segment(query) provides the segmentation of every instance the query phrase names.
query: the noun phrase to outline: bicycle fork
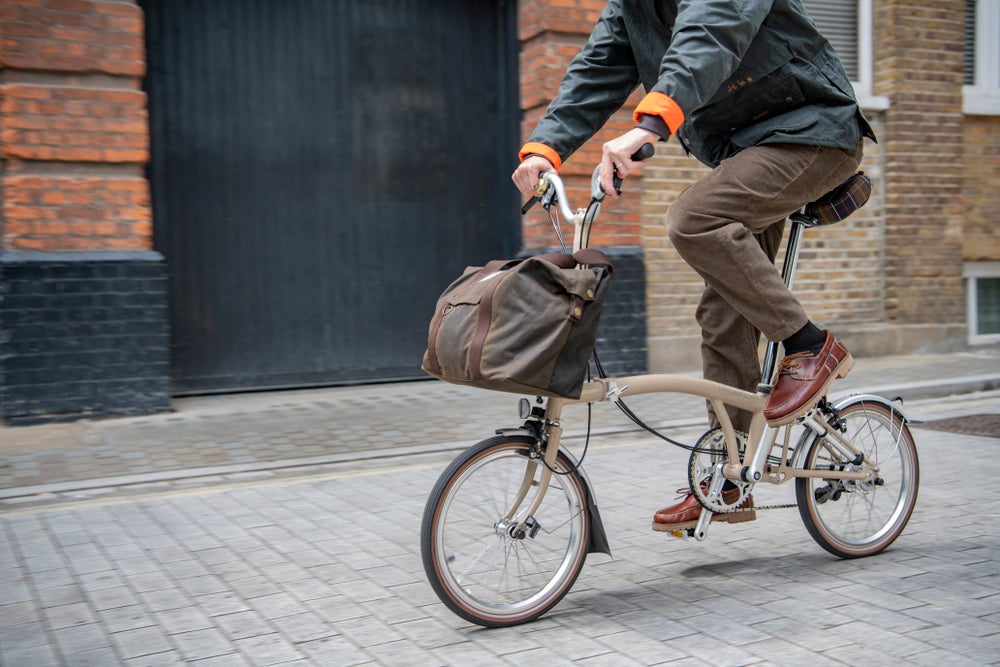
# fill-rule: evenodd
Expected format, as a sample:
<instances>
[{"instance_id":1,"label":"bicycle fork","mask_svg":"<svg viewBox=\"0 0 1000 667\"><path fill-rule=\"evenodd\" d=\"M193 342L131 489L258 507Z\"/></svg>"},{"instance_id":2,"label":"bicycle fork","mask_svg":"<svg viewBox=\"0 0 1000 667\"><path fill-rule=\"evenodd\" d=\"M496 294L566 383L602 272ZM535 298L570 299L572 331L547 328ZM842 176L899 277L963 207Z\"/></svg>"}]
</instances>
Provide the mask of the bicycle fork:
<instances>
[{"instance_id":1,"label":"bicycle fork","mask_svg":"<svg viewBox=\"0 0 1000 667\"><path fill-rule=\"evenodd\" d=\"M559 422L563 401L555 398L549 398L547 407L537 406L532 408L521 428L498 430L498 434L514 435L526 435L535 440L536 446L532 451L541 454L528 460L520 486L497 527L516 538L533 537L540 527L536 515L548 490L554 474L576 474L582 487L585 505L576 511L587 512L589 532L588 553L604 553L611 556L611 550L589 478L574 456L567 450L561 451L571 470L556 473L563 430Z\"/></svg>"}]
</instances>

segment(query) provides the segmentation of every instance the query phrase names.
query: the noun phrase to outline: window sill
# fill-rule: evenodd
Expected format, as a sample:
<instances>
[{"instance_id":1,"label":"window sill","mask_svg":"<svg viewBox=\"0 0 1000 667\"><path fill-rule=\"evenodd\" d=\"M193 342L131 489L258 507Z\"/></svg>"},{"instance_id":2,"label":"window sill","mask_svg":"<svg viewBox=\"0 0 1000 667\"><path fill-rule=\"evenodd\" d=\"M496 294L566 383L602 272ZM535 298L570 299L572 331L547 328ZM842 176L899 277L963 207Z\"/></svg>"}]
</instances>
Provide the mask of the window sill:
<instances>
[{"instance_id":1,"label":"window sill","mask_svg":"<svg viewBox=\"0 0 1000 667\"><path fill-rule=\"evenodd\" d=\"M968 115L1000 115L1000 89L994 90L987 90L979 89L969 86L965 86L963 93L963 112Z\"/></svg>"},{"instance_id":2,"label":"window sill","mask_svg":"<svg viewBox=\"0 0 1000 667\"><path fill-rule=\"evenodd\" d=\"M890 106L890 102L888 97L865 94L858 95L859 104L863 111L883 111L888 110Z\"/></svg>"}]
</instances>

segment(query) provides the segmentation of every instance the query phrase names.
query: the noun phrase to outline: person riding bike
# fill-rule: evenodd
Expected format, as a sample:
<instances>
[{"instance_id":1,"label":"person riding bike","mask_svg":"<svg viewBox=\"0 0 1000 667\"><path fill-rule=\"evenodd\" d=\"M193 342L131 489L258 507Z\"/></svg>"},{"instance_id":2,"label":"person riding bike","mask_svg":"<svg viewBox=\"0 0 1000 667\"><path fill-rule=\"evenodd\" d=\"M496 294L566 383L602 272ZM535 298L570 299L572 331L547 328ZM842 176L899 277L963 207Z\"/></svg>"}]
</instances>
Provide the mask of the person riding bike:
<instances>
[{"instance_id":1,"label":"person riding bike","mask_svg":"<svg viewBox=\"0 0 1000 667\"><path fill-rule=\"evenodd\" d=\"M860 109L840 59L808 15L801 0L609 0L582 51L572 60L555 97L518 155L521 160L511 179L527 198L542 172L556 170L618 110L640 83L646 92L634 110L635 128L603 144L599 181L610 197L617 198L612 176L626 177L643 166L630 158L643 144L677 137L686 152L713 169L679 195L667 212L668 235L677 251L706 282L696 315L701 330L704 377L751 392L760 384L759 335L782 342L785 352L764 413L771 425L788 424L824 396L831 382L853 368L853 359L838 337L814 324L783 282L774 263L787 216L853 176L863 156L863 138L876 139ZM694 526L702 508L689 490L680 502L655 513L653 528L670 532ZM737 431L748 431L750 414L733 409L730 416ZM722 497L728 503L739 497L739 490L728 482ZM709 405L709 422L714 427L719 424ZM752 508L751 496L740 507ZM731 521L724 513L712 517Z\"/></svg>"}]
</instances>

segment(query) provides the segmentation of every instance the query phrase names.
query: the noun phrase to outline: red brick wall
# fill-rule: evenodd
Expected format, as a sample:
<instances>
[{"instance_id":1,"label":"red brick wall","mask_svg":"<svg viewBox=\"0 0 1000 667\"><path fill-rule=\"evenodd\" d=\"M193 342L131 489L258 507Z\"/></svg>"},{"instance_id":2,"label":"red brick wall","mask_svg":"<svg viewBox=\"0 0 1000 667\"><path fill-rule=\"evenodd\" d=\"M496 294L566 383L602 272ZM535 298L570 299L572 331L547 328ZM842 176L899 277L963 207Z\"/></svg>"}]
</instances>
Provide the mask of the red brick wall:
<instances>
[{"instance_id":1,"label":"red brick wall","mask_svg":"<svg viewBox=\"0 0 1000 667\"><path fill-rule=\"evenodd\" d=\"M522 43L520 62L521 81L522 135L526 139L556 91L570 61L579 51L607 3L599 0L545 0L538 2L519 2L519 37ZM601 132L568 160L560 171L567 184L570 203L575 207L585 206L590 198L590 176L600 158L602 142L614 137L632 127L631 110L638 101L638 95L633 95L633 99L611 119ZM610 246L637 245L641 243L640 207L641 179L635 178L625 184L625 197L617 203L607 202L602 216L592 232L592 244ZM523 229L525 248L552 247L558 243L548 219L543 212L537 211L526 217Z\"/></svg>"},{"instance_id":2,"label":"red brick wall","mask_svg":"<svg viewBox=\"0 0 1000 667\"><path fill-rule=\"evenodd\" d=\"M146 98L140 87L145 68L142 11L132 2L106 2L82 0L5 0L0 6L0 64L4 78L0 90L0 150L4 163L0 225L0 251L145 250L151 247L152 227L148 184L141 170L149 156Z\"/></svg>"}]
</instances>

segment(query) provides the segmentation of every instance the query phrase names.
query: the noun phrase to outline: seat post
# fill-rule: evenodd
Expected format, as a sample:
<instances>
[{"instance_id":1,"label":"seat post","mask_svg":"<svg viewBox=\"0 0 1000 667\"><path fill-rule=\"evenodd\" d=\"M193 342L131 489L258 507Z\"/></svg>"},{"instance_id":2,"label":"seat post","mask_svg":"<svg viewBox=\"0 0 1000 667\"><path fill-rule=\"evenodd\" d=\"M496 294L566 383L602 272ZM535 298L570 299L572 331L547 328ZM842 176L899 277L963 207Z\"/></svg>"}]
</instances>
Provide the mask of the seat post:
<instances>
[{"instance_id":1,"label":"seat post","mask_svg":"<svg viewBox=\"0 0 1000 667\"><path fill-rule=\"evenodd\" d=\"M781 274L785 285L790 289L792 288L798 259L803 231L805 227L810 226L812 219L803 212L798 212L790 216L791 226ZM765 356L762 367L762 388L771 386L777 360L779 342L769 341L766 347Z\"/></svg>"}]
</instances>

